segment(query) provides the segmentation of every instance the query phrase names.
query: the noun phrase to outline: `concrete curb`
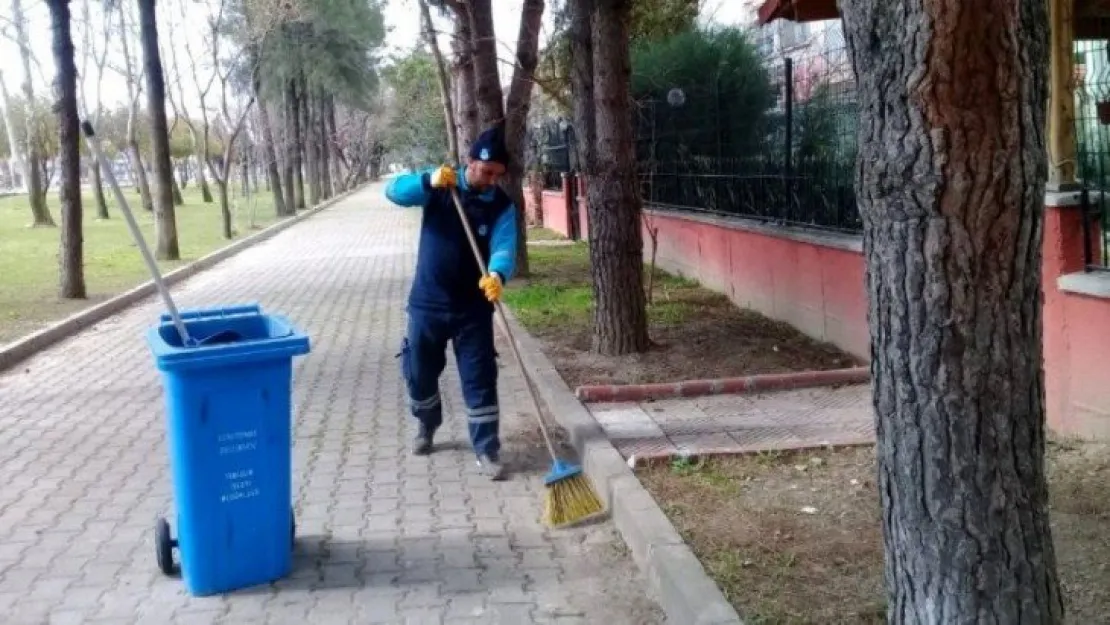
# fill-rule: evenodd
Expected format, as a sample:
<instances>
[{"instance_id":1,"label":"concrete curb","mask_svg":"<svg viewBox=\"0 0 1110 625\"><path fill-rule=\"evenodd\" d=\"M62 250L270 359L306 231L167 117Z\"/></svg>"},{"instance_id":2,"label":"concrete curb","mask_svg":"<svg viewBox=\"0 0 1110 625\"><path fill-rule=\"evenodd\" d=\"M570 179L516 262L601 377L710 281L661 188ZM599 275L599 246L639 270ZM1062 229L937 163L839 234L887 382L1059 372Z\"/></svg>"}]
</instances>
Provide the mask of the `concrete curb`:
<instances>
[{"instance_id":1,"label":"concrete curb","mask_svg":"<svg viewBox=\"0 0 1110 625\"><path fill-rule=\"evenodd\" d=\"M761 374L742 377L705 380L692 380L668 383L618 385L590 385L578 387L575 391L576 398L583 402L630 402L693 397L722 394L740 394L864 383L870 381L870 370L867 366L833 370L819 370L777 374Z\"/></svg>"},{"instance_id":2,"label":"concrete curb","mask_svg":"<svg viewBox=\"0 0 1110 625\"><path fill-rule=\"evenodd\" d=\"M89 307L0 348L0 372L7 370L39 352L131 306L156 293L156 288L152 279L140 285L93 306ZM336 196L300 213L285 219L215 251L195 261L163 275L163 281L168 287L180 282L231 257L248 248L264 241L337 203L373 183L367 183Z\"/></svg>"},{"instance_id":3,"label":"concrete curb","mask_svg":"<svg viewBox=\"0 0 1110 625\"><path fill-rule=\"evenodd\" d=\"M534 338L525 330L506 305L505 311L526 368L535 382L539 396L555 419L567 432L588 476L611 513L615 525L632 552L634 561L647 578L670 622L688 625L743 625L742 620L657 504L607 437L599 424L573 393L547 358Z\"/></svg>"}]
</instances>

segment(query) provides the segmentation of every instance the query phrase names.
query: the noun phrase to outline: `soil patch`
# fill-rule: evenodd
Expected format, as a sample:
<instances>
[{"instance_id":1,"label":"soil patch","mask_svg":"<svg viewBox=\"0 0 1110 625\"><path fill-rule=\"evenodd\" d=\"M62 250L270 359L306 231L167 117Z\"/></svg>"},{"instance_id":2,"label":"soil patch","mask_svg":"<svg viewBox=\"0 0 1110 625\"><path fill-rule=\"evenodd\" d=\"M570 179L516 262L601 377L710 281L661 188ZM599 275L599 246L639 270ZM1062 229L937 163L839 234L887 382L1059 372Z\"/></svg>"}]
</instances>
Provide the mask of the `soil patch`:
<instances>
[{"instance_id":1,"label":"soil patch","mask_svg":"<svg viewBox=\"0 0 1110 625\"><path fill-rule=\"evenodd\" d=\"M604 357L589 353L591 344L593 300L587 243L577 242L571 245L552 247L529 247L531 276L509 284L504 298L529 332L540 340L553 364L571 387L592 384L637 384L811 370L826 370L859 366L859 360L831 345L811 339L786 323L771 320L755 312L739 309L723 295L702 287L695 282L656 270L648 312L653 348L646 353L622 357ZM645 286L650 271L645 267Z\"/></svg>"},{"instance_id":2,"label":"soil patch","mask_svg":"<svg viewBox=\"0 0 1110 625\"><path fill-rule=\"evenodd\" d=\"M875 483L875 457L872 447L710 458L703 461L678 460L637 470L640 478L746 622L760 624L885 623L880 501ZM1051 442L1048 457L1052 528L1069 623L1106 623L1110 609L1110 596L1103 590L1110 585L1110 488L1110 444L1066 442Z\"/></svg>"}]
</instances>

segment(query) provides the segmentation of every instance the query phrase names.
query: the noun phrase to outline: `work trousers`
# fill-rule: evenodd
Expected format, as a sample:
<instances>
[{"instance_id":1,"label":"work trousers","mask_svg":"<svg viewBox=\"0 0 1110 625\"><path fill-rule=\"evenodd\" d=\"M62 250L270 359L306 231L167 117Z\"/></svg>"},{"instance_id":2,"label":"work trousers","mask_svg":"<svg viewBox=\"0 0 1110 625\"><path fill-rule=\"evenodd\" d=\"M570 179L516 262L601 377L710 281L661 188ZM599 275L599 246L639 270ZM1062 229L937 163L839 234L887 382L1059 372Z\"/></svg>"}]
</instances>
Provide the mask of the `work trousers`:
<instances>
[{"instance_id":1,"label":"work trousers","mask_svg":"<svg viewBox=\"0 0 1110 625\"><path fill-rule=\"evenodd\" d=\"M498 372L494 342L492 310L486 309L457 313L448 313L410 308L406 334L402 342L401 357L402 374L405 381L411 415L433 433L443 422L439 380L446 364L446 349L448 340L452 343L466 407L470 440L476 455L486 454L496 459L500 450L497 382Z\"/></svg>"}]
</instances>

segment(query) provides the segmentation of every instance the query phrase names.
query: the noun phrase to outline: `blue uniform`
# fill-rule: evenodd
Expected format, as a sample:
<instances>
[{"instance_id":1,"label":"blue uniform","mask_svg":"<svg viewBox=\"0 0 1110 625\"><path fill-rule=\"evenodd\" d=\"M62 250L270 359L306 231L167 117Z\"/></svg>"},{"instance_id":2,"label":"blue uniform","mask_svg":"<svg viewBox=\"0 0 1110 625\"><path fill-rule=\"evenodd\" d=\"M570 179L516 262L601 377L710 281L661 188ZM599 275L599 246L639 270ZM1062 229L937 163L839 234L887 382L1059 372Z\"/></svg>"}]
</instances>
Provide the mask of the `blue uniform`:
<instances>
[{"instance_id":1,"label":"blue uniform","mask_svg":"<svg viewBox=\"0 0 1110 625\"><path fill-rule=\"evenodd\" d=\"M447 340L452 341L467 409L469 435L476 454L497 457L500 448L497 382L498 372L494 342L492 304L487 301L478 284L481 275L448 189L434 189L430 184L430 171L397 176L386 188L385 195L391 202L406 207L423 206L416 270L408 301L409 320L400 355L411 413L430 432L442 425L442 410L438 383L446 363ZM516 206L500 188L495 187L479 193L467 188L464 169L457 171L458 188L468 220L489 271L500 275L503 282L510 280L515 271L517 237Z\"/></svg>"}]
</instances>

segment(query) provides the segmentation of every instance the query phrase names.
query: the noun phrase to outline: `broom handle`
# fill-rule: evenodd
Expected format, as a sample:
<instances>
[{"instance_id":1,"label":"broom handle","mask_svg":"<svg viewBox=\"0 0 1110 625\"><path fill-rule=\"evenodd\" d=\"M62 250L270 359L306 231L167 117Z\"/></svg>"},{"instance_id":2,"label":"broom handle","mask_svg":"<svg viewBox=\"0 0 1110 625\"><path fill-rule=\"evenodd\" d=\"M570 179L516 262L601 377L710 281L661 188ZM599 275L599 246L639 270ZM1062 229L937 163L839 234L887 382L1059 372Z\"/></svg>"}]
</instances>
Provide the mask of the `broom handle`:
<instances>
[{"instance_id":1,"label":"broom handle","mask_svg":"<svg viewBox=\"0 0 1110 625\"><path fill-rule=\"evenodd\" d=\"M494 307L504 333L513 352L514 357L525 380L535 411L545 443L552 458L556 459L557 455L543 419L539 400L534 389L534 384L521 358L519 351L505 315L500 300L494 302ZM474 257L483 276L489 275L486 265L483 260L471 227L465 214L457 188L453 187L450 190L454 205L467 236Z\"/></svg>"}]
</instances>

